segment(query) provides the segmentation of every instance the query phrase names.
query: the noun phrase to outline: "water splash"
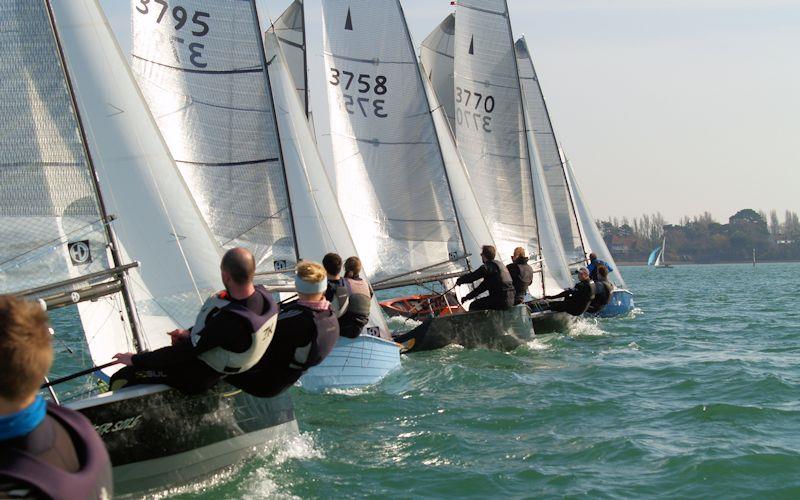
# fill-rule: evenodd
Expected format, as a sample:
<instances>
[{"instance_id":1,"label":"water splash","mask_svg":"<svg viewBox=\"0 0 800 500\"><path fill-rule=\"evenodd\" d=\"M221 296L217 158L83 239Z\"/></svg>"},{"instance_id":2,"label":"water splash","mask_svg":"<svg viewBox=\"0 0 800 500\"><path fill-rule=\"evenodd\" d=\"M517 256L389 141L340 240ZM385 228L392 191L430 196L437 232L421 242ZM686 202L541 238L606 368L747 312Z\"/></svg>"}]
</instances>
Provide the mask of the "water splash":
<instances>
[{"instance_id":1,"label":"water splash","mask_svg":"<svg viewBox=\"0 0 800 500\"><path fill-rule=\"evenodd\" d=\"M567 334L572 337L581 337L585 336L594 337L606 335L608 333L602 329L598 320L594 318L587 318L579 317L570 327L569 331Z\"/></svg>"}]
</instances>

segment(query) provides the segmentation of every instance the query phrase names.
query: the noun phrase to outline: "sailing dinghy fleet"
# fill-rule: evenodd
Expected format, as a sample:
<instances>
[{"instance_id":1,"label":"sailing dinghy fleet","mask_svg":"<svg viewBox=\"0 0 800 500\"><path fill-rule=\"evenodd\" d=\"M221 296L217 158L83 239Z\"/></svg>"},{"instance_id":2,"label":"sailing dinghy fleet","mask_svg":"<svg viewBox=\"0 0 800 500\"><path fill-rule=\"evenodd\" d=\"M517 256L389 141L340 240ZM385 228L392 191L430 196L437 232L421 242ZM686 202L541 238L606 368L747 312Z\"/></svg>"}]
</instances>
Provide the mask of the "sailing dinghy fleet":
<instances>
[{"instance_id":1,"label":"sailing dinghy fleet","mask_svg":"<svg viewBox=\"0 0 800 500\"><path fill-rule=\"evenodd\" d=\"M165 331L190 326L204 299L219 288L219 260L225 249L242 246L256 255L258 281L276 294L290 295L293 269L301 259L320 260L327 251L359 256L371 286L395 297L380 305L373 297L369 324L357 339L340 339L330 356L299 379L302 387L314 391L368 386L400 367L400 352L440 348L450 343L508 349L549 328L563 329L569 320L563 313L533 310L524 304L504 311L470 311L458 301L471 290L453 280L481 266L480 245L494 245L501 260L521 246L535 259L529 302L570 288L573 273L593 252L613 266L614 297L600 315L623 315L633 308L632 298L594 222L554 132L526 40L514 41L505 0L464 0L423 42L418 59L399 0L322 0L325 78L334 159L327 169L318 151L310 106L304 4L296 0L265 32L254 0L131 1L133 44L129 65L97 0L6 0L0 4L0 39L5 50L0 60L0 108L15 119L0 137L0 291L40 300L51 310L75 304L97 377L108 378L118 366L106 366L115 352L153 350L169 343ZM87 415L102 436L112 458L117 493L138 492L192 480L250 456L256 446L298 432L291 399L287 392L272 398L254 398L223 383L199 396L187 396L165 386L140 385L113 392L84 394L62 403ZM390 332L384 312L424 321L406 333ZM434 284L447 292L407 296L408 287Z\"/></svg>"}]
</instances>

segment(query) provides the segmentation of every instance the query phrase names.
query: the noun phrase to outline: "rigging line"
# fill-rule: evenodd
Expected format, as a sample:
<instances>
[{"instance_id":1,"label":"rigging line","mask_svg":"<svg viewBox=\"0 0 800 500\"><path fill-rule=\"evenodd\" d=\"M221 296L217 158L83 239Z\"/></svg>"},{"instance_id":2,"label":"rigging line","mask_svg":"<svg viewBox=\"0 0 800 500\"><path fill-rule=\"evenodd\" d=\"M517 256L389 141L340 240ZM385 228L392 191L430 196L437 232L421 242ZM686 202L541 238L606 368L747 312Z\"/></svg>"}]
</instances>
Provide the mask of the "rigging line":
<instances>
[{"instance_id":1,"label":"rigging line","mask_svg":"<svg viewBox=\"0 0 800 500\"><path fill-rule=\"evenodd\" d=\"M99 222L102 222L104 226L109 224L110 220L106 220L102 218L64 234L64 236L49 241L42 244L23 253L10 258L0 263L0 267L1 267L10 262L12 262L28 254L36 251L54 243L65 243L64 239L77 232L82 231L93 226Z\"/></svg>"}]
</instances>

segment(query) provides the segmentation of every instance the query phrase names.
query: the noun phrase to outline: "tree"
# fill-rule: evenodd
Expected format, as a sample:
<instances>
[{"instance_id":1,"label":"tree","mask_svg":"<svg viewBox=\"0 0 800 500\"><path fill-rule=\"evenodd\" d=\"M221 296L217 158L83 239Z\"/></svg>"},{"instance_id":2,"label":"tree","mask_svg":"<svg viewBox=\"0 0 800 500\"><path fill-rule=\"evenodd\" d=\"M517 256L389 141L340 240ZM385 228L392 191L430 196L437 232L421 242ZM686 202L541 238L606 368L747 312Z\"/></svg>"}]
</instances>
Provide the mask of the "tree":
<instances>
[{"instance_id":1,"label":"tree","mask_svg":"<svg viewBox=\"0 0 800 500\"><path fill-rule=\"evenodd\" d=\"M769 225L770 233L775 240L781 232L781 225L777 213L777 211L773 209L770 213L770 221Z\"/></svg>"}]
</instances>

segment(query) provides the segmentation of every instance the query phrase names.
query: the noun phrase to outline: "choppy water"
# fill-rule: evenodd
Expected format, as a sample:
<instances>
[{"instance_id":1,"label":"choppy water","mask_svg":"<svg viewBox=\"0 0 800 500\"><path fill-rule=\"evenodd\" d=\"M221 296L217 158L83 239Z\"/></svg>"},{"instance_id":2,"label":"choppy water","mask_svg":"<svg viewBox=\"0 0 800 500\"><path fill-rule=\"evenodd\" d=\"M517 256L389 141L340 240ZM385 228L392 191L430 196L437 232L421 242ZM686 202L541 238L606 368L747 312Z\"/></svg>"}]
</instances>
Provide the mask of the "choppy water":
<instances>
[{"instance_id":1,"label":"choppy water","mask_svg":"<svg viewBox=\"0 0 800 500\"><path fill-rule=\"evenodd\" d=\"M259 457L202 484L165 492L165 496L217 498L369 496L490 497L570 496L613 497L747 497L758 496L800 498L800 313L798 309L800 264L763 264L754 269L747 265L677 267L673 269L624 268L624 273L641 309L636 318L581 323L572 332L541 337L511 353L456 348L404 357L402 368L377 387L350 393L315 395L293 390L301 436L264 452Z\"/></svg>"}]
</instances>

